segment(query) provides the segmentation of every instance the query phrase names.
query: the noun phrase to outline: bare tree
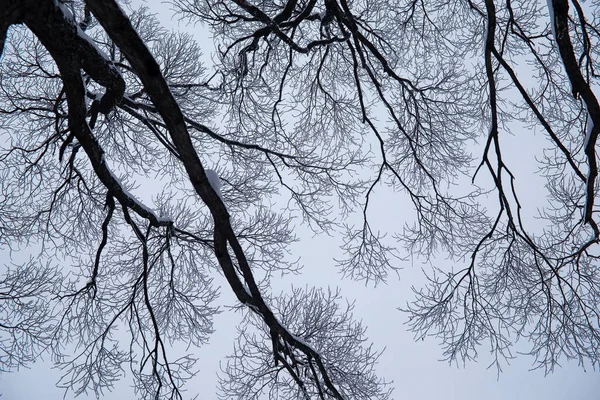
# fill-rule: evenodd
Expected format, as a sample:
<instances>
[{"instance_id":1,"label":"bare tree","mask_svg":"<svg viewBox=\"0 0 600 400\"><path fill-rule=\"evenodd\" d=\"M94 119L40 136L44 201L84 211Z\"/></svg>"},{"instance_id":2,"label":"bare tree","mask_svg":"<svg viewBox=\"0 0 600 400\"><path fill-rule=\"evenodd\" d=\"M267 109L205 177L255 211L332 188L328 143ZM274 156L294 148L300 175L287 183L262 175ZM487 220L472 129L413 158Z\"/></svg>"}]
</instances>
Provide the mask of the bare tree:
<instances>
[{"instance_id":1,"label":"bare tree","mask_svg":"<svg viewBox=\"0 0 600 400\"><path fill-rule=\"evenodd\" d=\"M268 295L268 278L274 271L294 271L298 266L286 258L287 245L294 241L292 218L299 216L317 232L343 233L346 258L337 261L342 272L351 278L377 283L385 281L405 251L428 259L442 253L457 265L456 271L436 267L407 309L416 337L441 336L448 360L473 359L482 340L490 341L498 363L510 356L515 337L529 338L537 365L550 371L563 356L598 365L600 344L600 276L595 265L599 235L596 219L597 157L595 149L600 126L600 108L597 101L598 1L585 7L576 0L505 2L491 1L290 0L286 1L172 0L181 17L211 25L219 48L214 75L206 79L199 64L200 50L190 37L164 32L146 10L125 13L114 1L0 1L1 109L4 142L0 159L3 177L0 216L1 244L7 246L40 245L44 268L25 263L22 275L7 274L0 296L15 321L0 328L10 336L0 338L10 366L31 361L39 351L52 351L66 372L61 384L77 393L92 389L99 395L130 367L140 397L182 397L182 385L195 371L193 354L171 360L168 344L178 339L197 347L212 333L215 291L210 271L220 271L247 313L236 350L224 368L221 385L224 397L256 398L266 393L273 398L389 398L389 386L372 372L378 353L364 344L364 328L351 320L351 309L339 306L339 294L311 289L277 297ZM514 120L545 131L545 157L539 163L550 201L536 203L545 226L528 225L515 184L519 170L505 161L505 138ZM383 182L413 201L416 221L387 238L368 219L374 188ZM161 182L151 204L135 196L136 178L146 188ZM204 168L214 163L224 184L222 196L208 180ZM131 342L123 344L113 333L118 326L126 326ZM37 299L24 314L14 311L23 297ZM362 218L360 226L347 226L343 217L358 212ZM287 202L276 210L269 202L272 195L285 195ZM476 140L483 141L480 158L471 155ZM532 79L521 78L523 64L530 65ZM490 192L498 201L486 208Z\"/></svg>"},{"instance_id":2,"label":"bare tree","mask_svg":"<svg viewBox=\"0 0 600 400\"><path fill-rule=\"evenodd\" d=\"M183 383L195 374L193 353L177 358L168 350L172 342L184 342L193 349L205 343L212 330L212 316L218 311L211 305L216 295L210 271L217 269L226 279L239 301L258 317L271 340L271 375L289 374L299 389L300 399L316 392L322 398L350 398L366 390L382 399L388 395L385 383L376 378L365 363L363 382L346 383L356 364L375 361L376 357L364 359L362 331L349 321L349 311L339 312L341 327L356 337L357 352L338 360L293 330L309 320L288 326L273 313L254 274L262 269L266 274L297 269L295 262L285 260L286 245L294 240L289 215L275 212L264 203L276 185L265 181L265 168L257 158L273 158L299 169L309 169L331 179L352 162L343 157L320 159L317 154L289 154L257 144L245 137L219 134L205 124L220 101L203 77L199 61L200 49L188 36L168 33L144 9L127 16L115 2L48 2L2 2L2 123L5 146L1 158L4 177L1 216L4 246L41 246L40 258L48 259L48 269L36 269L32 262L7 275L2 292L2 307L9 312L2 339L3 366L8 368L31 361L42 351L50 351L65 373L59 385L78 394L91 390L99 396L130 368L139 398L182 398ZM135 179L154 178L162 184L150 207L135 194ZM214 170L207 179L203 163L219 163L226 187L219 193ZM325 309L337 310L332 298L318 297ZM125 341L114 332L123 326L131 337ZM37 299L20 310L15 312L27 299ZM308 368L298 376L298 362Z\"/></svg>"},{"instance_id":3,"label":"bare tree","mask_svg":"<svg viewBox=\"0 0 600 400\"><path fill-rule=\"evenodd\" d=\"M364 224L346 230L347 259L339 261L342 271L354 278L381 281L392 268L395 247L401 243L414 255L428 258L442 253L457 265L454 271L439 266L430 271L428 286L416 290L416 300L405 307L417 338L433 335L442 338L446 357L451 361L475 358L479 344L489 341L499 368L503 359L511 357L515 338L528 338L537 366L550 372L563 356L597 366L600 353L600 277L596 264L599 235L596 219L597 157L596 144L600 126L600 111L597 95L599 44L598 1L585 5L576 0L505 2L491 0L446 2L417 0L398 3L385 0L357 1L338 0L270 2L173 0L182 17L210 24L219 42L222 83L229 108L229 127L262 130L264 138L286 130L352 149L370 139L378 150L365 166L374 174L365 191L341 207L363 209ZM544 154L538 164L547 189L529 209L538 209L541 223L530 224L514 181L520 177L518 166L508 164L503 154L514 121L545 133ZM397 244L386 243L368 221L369 200L377 183L384 182L412 199L416 222L395 233ZM471 156L473 138L483 142L479 161ZM498 201L490 206L489 195L494 193ZM292 123L288 117L290 109L295 111ZM387 121L379 119L385 110Z\"/></svg>"}]
</instances>

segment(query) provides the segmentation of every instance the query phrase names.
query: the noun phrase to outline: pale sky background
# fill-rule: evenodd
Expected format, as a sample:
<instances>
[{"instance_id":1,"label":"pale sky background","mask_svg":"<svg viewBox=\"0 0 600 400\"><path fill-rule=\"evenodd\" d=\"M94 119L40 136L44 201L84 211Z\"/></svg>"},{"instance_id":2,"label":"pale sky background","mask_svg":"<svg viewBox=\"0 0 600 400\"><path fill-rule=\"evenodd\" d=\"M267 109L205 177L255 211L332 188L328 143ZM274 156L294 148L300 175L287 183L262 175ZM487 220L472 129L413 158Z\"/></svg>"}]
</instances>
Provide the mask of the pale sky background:
<instances>
[{"instance_id":1,"label":"pale sky background","mask_svg":"<svg viewBox=\"0 0 600 400\"><path fill-rule=\"evenodd\" d=\"M293 246L294 255L300 256L305 267L303 275L289 277L273 282L273 291L288 290L292 283L296 286L341 287L343 295L351 301L356 300L354 315L368 327L367 334L377 349L386 349L378 365L379 375L394 381L395 390L392 398L424 400L450 399L473 400L478 399L501 400L507 399L548 400L600 400L600 375L598 371L584 370L574 361L565 361L551 374L545 377L543 370L530 371L534 359L520 355L498 375L495 368L486 369L490 361L485 344L479 348L480 361L458 366L439 361L443 351L434 337L416 343L404 324L408 317L396 309L412 299L411 285L418 286L423 280L421 268L429 268L420 261L404 262L398 278L392 274L387 283L374 288L342 278L334 267L333 258L339 254L336 238L314 237L308 230L296 231L301 241ZM215 331L209 344L198 350L200 372L188 385L188 394L199 394L199 399L216 400L216 374L221 360L231 352L236 333L235 326L240 316L226 311L215 317ZM8 374L0 374L0 392L2 400L61 399L64 393L54 386L61 372L51 369L49 363L40 361L30 368ZM531 138L531 133L517 130L513 139L514 152L505 155L508 164L518 171L517 187L525 199L525 212L534 213L536 208L527 209L527 204L533 204L539 191L535 188L541 183L532 175L535 169L534 140L526 144L517 134L522 133ZM406 216L413 216L412 205L403 203L400 196L394 195L385 188L379 187L370 214L379 227L393 231L399 227ZM173 22L168 7L156 1L147 1L148 5L156 12L163 23L174 29L179 29L177 22ZM131 399L130 377L122 380L114 392L105 394L106 399ZM222 286L220 304L233 304L235 300L224 278L217 275L214 282ZM200 43L207 55L212 47L208 33L199 34L201 27L184 29L196 33L196 37L206 39ZM526 351L529 345L524 342L518 350ZM448 263L441 256L435 263ZM65 398L72 399L70 392Z\"/></svg>"}]
</instances>

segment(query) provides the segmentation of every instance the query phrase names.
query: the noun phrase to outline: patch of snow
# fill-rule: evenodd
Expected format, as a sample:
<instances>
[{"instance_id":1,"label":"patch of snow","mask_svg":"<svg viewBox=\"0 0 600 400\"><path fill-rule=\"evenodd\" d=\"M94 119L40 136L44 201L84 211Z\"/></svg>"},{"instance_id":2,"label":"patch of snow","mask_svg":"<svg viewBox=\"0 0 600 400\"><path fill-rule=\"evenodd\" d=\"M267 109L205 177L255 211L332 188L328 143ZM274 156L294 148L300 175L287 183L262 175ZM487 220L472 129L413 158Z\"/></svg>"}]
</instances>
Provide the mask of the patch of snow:
<instances>
[{"instance_id":1,"label":"patch of snow","mask_svg":"<svg viewBox=\"0 0 600 400\"><path fill-rule=\"evenodd\" d=\"M547 0L550 22L550 28L551 28L554 40L556 40L557 35L556 37L555 21L555 17L553 7L552 0Z\"/></svg>"},{"instance_id":2,"label":"patch of snow","mask_svg":"<svg viewBox=\"0 0 600 400\"><path fill-rule=\"evenodd\" d=\"M585 150L589 143L594 125L592 118L588 110L587 114L586 127L586 132L583 145ZM589 184L591 172L591 167L588 167L588 170L585 183L586 189ZM583 220L585 221L587 218L587 207L584 207L584 211ZM587 103L583 102L584 107L587 112Z\"/></svg>"},{"instance_id":3,"label":"patch of snow","mask_svg":"<svg viewBox=\"0 0 600 400\"><path fill-rule=\"evenodd\" d=\"M588 112L587 116L586 127L586 133L584 143L584 148L587 148L591 135L594 125L593 121L590 114Z\"/></svg>"},{"instance_id":4,"label":"patch of snow","mask_svg":"<svg viewBox=\"0 0 600 400\"><path fill-rule=\"evenodd\" d=\"M211 169L205 169L205 173L211 186L216 193L223 202L224 200L221 191L221 181L216 171L215 171Z\"/></svg>"},{"instance_id":5,"label":"patch of snow","mask_svg":"<svg viewBox=\"0 0 600 400\"><path fill-rule=\"evenodd\" d=\"M489 21L485 20L484 25L483 44L483 51L485 55L485 52L487 47L488 29L488 22Z\"/></svg>"},{"instance_id":6,"label":"patch of snow","mask_svg":"<svg viewBox=\"0 0 600 400\"><path fill-rule=\"evenodd\" d=\"M592 171L592 167L588 167L588 171L586 176L585 187L586 192L587 192L587 188L589 184L590 180L590 176ZM586 201L583 208L583 219L584 223L586 221L588 216L587 213L587 201Z\"/></svg>"},{"instance_id":7,"label":"patch of snow","mask_svg":"<svg viewBox=\"0 0 600 400\"><path fill-rule=\"evenodd\" d=\"M291 336L298 342L310 349L315 353L317 353L317 351L310 345L302 339L292 334Z\"/></svg>"}]
</instances>

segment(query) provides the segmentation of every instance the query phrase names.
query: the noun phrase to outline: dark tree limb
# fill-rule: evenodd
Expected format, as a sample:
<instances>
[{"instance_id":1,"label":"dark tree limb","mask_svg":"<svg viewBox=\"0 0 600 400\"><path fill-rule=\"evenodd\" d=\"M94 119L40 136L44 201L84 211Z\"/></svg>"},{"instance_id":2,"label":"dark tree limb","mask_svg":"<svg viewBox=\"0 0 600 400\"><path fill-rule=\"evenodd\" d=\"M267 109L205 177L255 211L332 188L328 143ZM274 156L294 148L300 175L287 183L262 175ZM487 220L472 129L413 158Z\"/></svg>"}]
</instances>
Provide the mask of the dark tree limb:
<instances>
[{"instance_id":1,"label":"dark tree limb","mask_svg":"<svg viewBox=\"0 0 600 400\"><path fill-rule=\"evenodd\" d=\"M14 2L9 0L1 0L0 3L0 58L2 55L8 31L9 26L17 23L21 23L23 19L23 15L22 8Z\"/></svg>"},{"instance_id":2,"label":"dark tree limb","mask_svg":"<svg viewBox=\"0 0 600 400\"><path fill-rule=\"evenodd\" d=\"M228 213L222 201L212 188L207 178L186 126L185 119L164 78L156 61L125 15L114 1L87 0L87 4L96 18L126 57L142 81L150 98L163 119L195 191L208 206L213 216L214 224L215 253L226 276L239 301L248 306L261 316L266 325L294 347L315 360L325 385L335 398L342 399L341 395L330 378L320 355L313 349L297 338L281 325L263 299L243 250L232 228ZM232 248L238 266L242 272L244 283L240 281L229 253L228 246Z\"/></svg>"},{"instance_id":3,"label":"dark tree limb","mask_svg":"<svg viewBox=\"0 0 600 400\"><path fill-rule=\"evenodd\" d=\"M597 236L598 230L592 214L595 194L594 191L595 182L598 175L598 167L595 148L598 137L600 133L600 107L598 100L593 92L590 84L584 77L580 70L571 40L569 30L569 2L566 0L552 0L553 14L553 19L550 23L554 25L555 39L567 75L571 84L573 96L576 98L580 95L585 104L591 120L586 123L592 123L593 127L585 139L584 148L588 163L589 169L586 184L586 202L584 210L584 223L589 223L593 227Z\"/></svg>"},{"instance_id":4,"label":"dark tree limb","mask_svg":"<svg viewBox=\"0 0 600 400\"><path fill-rule=\"evenodd\" d=\"M83 70L96 82L106 88L106 92L100 101L99 111L105 114L109 113L122 98L125 88L125 83L119 71L109 58L98 50L76 22L66 7L55 1L42 1L26 0L20 2L22 8L29 11L24 13L23 22L40 38L44 38L44 46L55 56L63 58L72 58L78 62Z\"/></svg>"}]
</instances>

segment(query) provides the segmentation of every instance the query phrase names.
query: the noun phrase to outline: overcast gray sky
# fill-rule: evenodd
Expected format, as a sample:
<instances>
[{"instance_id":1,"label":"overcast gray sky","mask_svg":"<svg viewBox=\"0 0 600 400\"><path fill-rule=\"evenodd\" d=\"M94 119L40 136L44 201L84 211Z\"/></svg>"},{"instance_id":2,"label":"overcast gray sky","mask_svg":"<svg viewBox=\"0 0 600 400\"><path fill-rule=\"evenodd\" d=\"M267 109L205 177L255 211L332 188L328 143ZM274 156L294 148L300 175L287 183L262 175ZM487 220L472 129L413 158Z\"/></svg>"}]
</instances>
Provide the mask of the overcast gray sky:
<instances>
[{"instance_id":1,"label":"overcast gray sky","mask_svg":"<svg viewBox=\"0 0 600 400\"><path fill-rule=\"evenodd\" d=\"M401 282L391 278L389 283L373 289L347 280L342 281L331 266L331 250L334 246L333 239L307 237L296 247L306 266L305 274L293 278L294 285L339 286L350 300L356 299L355 316L368 326L368 336L379 349L386 348L378 366L381 375L394 382L394 399L445 400L509 400L594 400L600 397L600 377L598 372L585 371L574 362L565 361L562 368L557 368L554 373L544 377L543 371L529 371L532 359L522 356L511 362L499 376L494 368L486 369L490 361L484 344L480 350L480 361L458 368L439 361L442 351L433 337L416 343L403 325L406 317L395 308L410 299L410 284L420 280L420 265L408 266L401 273ZM199 350L201 372L189 384L189 392L200 394L199 399L216 400L216 373L220 361L231 352L235 331L236 316L226 312L216 317L216 332L212 337L210 343ZM6 400L61 399L63 392L53 386L60 376L59 371L51 370L49 364L40 361L30 369L11 374L0 374L0 391ZM115 392L106 394L106 399L127 399L132 393L126 377ZM220 277L223 288L222 302L230 304L234 301L223 278ZM288 288L291 278L274 286ZM390 200L387 206L395 206L394 202ZM73 398L70 393L66 398Z\"/></svg>"},{"instance_id":2,"label":"overcast gray sky","mask_svg":"<svg viewBox=\"0 0 600 400\"><path fill-rule=\"evenodd\" d=\"M305 267L304 274L273 282L274 291L287 290L292 283L296 286L342 287L342 293L350 300L356 300L355 317L369 327L367 334L378 349L386 349L378 366L379 374L394 382L394 399L420 399L424 400L449 399L473 400L477 399L580 400L592 400L600 398L600 376L597 371L585 370L574 361L563 360L562 366L546 377L543 370L530 371L533 359L522 355L504 367L504 371L499 376L495 368L486 369L490 361L485 343L481 346L479 360L459 367L439 361L443 354L438 340L431 338L416 343L404 325L407 317L396 309L411 299L411 286L423 281L421 269L429 267L417 260L403 263L399 279L392 274L388 283L375 288L341 278L334 267L333 259L338 253L336 238L315 237L308 231L298 233L302 240L293 247L294 254L300 256ZM199 399L216 400L216 373L220 362L231 352L235 335L235 325L239 316L226 311L214 318L216 331L209 344L198 350L201 371L188 387L190 393L200 393ZM53 386L60 376L60 371L52 370L50 364L41 360L30 368L14 373L0 375L0 391L3 400L61 399L64 393ZM377 192L372 217L380 224L387 224L390 231L413 211L410 206L381 187ZM534 162L529 146L519 146L515 140L515 150L508 158L510 162L522 164L526 171L534 171ZM535 177L520 176L516 181L524 195L534 199L536 195ZM177 23L171 21L168 7L156 1L147 1L148 5L173 29L179 29ZM129 379L125 378L114 392L105 394L107 399L124 399L130 397ZM233 304L234 300L223 277L216 276L222 286L220 304ZM207 38L201 43L208 55L212 46L207 34L196 36ZM518 350L526 351L529 345L524 342ZM436 263L447 263L442 256Z\"/></svg>"}]
</instances>

